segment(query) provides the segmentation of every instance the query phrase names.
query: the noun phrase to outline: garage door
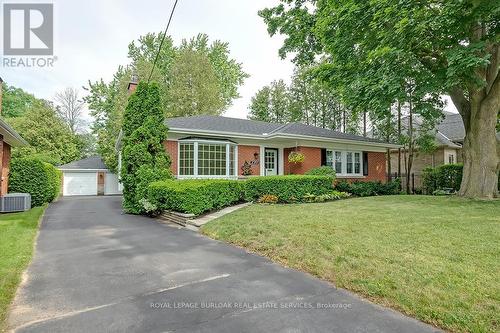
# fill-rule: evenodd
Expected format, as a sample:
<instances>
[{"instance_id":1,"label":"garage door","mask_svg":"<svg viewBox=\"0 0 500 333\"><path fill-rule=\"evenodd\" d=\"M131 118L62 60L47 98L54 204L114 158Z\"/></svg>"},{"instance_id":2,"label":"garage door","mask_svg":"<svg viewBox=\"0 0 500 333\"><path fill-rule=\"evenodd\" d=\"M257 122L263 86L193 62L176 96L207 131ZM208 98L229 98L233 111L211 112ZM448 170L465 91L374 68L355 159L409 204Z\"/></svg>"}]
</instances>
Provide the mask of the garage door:
<instances>
[{"instance_id":1,"label":"garage door","mask_svg":"<svg viewBox=\"0 0 500 333\"><path fill-rule=\"evenodd\" d=\"M118 177L116 174L110 173L106 173L105 176L105 183L104 194L107 195L116 194L120 194L119 186Z\"/></svg>"},{"instance_id":2,"label":"garage door","mask_svg":"<svg viewBox=\"0 0 500 333\"><path fill-rule=\"evenodd\" d=\"M97 195L97 173L93 172L84 173L68 172L64 172L63 189L63 195L67 196L74 195Z\"/></svg>"}]
</instances>

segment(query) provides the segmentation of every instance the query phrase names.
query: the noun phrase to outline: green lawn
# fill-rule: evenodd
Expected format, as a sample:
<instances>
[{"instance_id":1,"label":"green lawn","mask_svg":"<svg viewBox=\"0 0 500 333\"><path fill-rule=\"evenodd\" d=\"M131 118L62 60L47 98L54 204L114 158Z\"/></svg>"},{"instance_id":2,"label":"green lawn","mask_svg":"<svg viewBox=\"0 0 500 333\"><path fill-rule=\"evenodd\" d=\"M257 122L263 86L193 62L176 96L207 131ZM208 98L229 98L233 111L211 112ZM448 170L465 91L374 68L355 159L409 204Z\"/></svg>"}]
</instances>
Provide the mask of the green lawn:
<instances>
[{"instance_id":1,"label":"green lawn","mask_svg":"<svg viewBox=\"0 0 500 333\"><path fill-rule=\"evenodd\" d=\"M33 249L33 244L38 227L38 223L46 206L34 208L27 212L7 214L0 214L0 331L6 330L6 319L8 308L15 294L17 287L21 280L22 273L31 260Z\"/></svg>"},{"instance_id":2,"label":"green lawn","mask_svg":"<svg viewBox=\"0 0 500 333\"><path fill-rule=\"evenodd\" d=\"M475 201L451 197L409 196L383 196L379 197L357 198L327 203L282 205L253 205L213 221L203 227L202 232L211 237L229 242L259 253L285 265L306 271L334 283L339 287L354 291L380 304L392 307L419 319L451 331L464 332L498 332L500 328L500 201Z\"/></svg>"}]
</instances>

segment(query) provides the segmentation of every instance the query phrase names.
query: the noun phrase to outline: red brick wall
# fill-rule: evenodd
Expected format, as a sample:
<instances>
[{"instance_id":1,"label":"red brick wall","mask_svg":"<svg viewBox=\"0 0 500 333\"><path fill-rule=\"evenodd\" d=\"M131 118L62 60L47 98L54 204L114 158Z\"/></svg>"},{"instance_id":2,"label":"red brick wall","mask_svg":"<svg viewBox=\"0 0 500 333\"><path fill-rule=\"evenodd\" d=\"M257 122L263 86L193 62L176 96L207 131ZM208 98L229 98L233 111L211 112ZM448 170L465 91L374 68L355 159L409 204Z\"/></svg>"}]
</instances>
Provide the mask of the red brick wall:
<instances>
[{"instance_id":1,"label":"red brick wall","mask_svg":"<svg viewBox=\"0 0 500 333\"><path fill-rule=\"evenodd\" d=\"M177 175L178 165L177 167L178 159L178 143L177 141L169 140L165 140L164 145L165 149L169 155L171 159L171 170L173 175L175 176Z\"/></svg>"},{"instance_id":2,"label":"red brick wall","mask_svg":"<svg viewBox=\"0 0 500 333\"><path fill-rule=\"evenodd\" d=\"M2 180L1 184L0 195L4 195L4 194L8 193L8 180L10 168L11 148L7 143L3 142L3 145L2 152L3 150L2 157L1 174Z\"/></svg>"},{"instance_id":3,"label":"red brick wall","mask_svg":"<svg viewBox=\"0 0 500 333\"><path fill-rule=\"evenodd\" d=\"M260 147L256 146L238 145L238 175L242 177L242 167L245 161L251 162L255 160L255 153L257 153L258 159L260 161ZM260 164L254 162L251 167L253 177L260 175Z\"/></svg>"},{"instance_id":4,"label":"red brick wall","mask_svg":"<svg viewBox=\"0 0 500 333\"><path fill-rule=\"evenodd\" d=\"M283 157L284 163L284 174L303 174L309 170L317 167L321 166L321 148L298 146L300 147L294 148L285 148ZM298 164L288 162L288 156L291 151L296 151L303 154L305 158L303 163L296 163Z\"/></svg>"},{"instance_id":5,"label":"red brick wall","mask_svg":"<svg viewBox=\"0 0 500 333\"><path fill-rule=\"evenodd\" d=\"M377 181L386 182L386 154L383 152L368 152L368 175L364 177L356 178L341 178L342 180L355 181Z\"/></svg>"}]
</instances>

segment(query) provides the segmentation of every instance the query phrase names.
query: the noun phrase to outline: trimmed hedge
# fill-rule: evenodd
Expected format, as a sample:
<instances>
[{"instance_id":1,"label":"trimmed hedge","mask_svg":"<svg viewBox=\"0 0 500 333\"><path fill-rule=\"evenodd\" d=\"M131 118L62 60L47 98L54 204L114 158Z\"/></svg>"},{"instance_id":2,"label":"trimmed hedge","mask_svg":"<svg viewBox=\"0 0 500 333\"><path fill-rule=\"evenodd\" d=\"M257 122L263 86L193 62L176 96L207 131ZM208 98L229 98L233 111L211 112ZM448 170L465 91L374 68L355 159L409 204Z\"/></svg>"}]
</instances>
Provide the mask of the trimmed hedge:
<instances>
[{"instance_id":1,"label":"trimmed hedge","mask_svg":"<svg viewBox=\"0 0 500 333\"><path fill-rule=\"evenodd\" d=\"M386 195L394 195L400 193L400 183L399 179L393 181L385 183L378 181L369 181L365 182L359 181L350 183L344 180L339 182L335 186L336 191L346 192L356 196L363 197L367 196Z\"/></svg>"},{"instance_id":2,"label":"trimmed hedge","mask_svg":"<svg viewBox=\"0 0 500 333\"><path fill-rule=\"evenodd\" d=\"M57 169L52 165L35 158L23 158L13 159L10 164L9 185L9 192L30 193L32 207L39 206L51 202L58 197L61 185L61 171Z\"/></svg>"},{"instance_id":3,"label":"trimmed hedge","mask_svg":"<svg viewBox=\"0 0 500 333\"><path fill-rule=\"evenodd\" d=\"M320 195L330 193L333 189L333 177L302 175L290 175L286 176L270 176L250 178L244 182L244 198L248 201L255 201L264 195L274 195L278 197L279 202L284 203L299 202L303 201L306 195Z\"/></svg>"},{"instance_id":4,"label":"trimmed hedge","mask_svg":"<svg viewBox=\"0 0 500 333\"><path fill-rule=\"evenodd\" d=\"M241 201L242 199L242 186L243 182L234 180L225 180L213 179L211 180L170 180L153 182L149 185L147 193L147 201L156 211L169 210L185 213L191 213L197 215L205 212L222 208Z\"/></svg>"},{"instance_id":5,"label":"trimmed hedge","mask_svg":"<svg viewBox=\"0 0 500 333\"><path fill-rule=\"evenodd\" d=\"M427 193L431 194L437 190L445 189L449 188L456 192L460 189L462 179L463 165L461 164L446 164L434 168L428 167L423 170L423 187Z\"/></svg>"},{"instance_id":6,"label":"trimmed hedge","mask_svg":"<svg viewBox=\"0 0 500 333\"><path fill-rule=\"evenodd\" d=\"M332 167L328 166L323 166L315 168L314 168L310 170L305 173L307 175L325 176L332 177L334 180L336 176L336 173L334 169Z\"/></svg>"}]
</instances>

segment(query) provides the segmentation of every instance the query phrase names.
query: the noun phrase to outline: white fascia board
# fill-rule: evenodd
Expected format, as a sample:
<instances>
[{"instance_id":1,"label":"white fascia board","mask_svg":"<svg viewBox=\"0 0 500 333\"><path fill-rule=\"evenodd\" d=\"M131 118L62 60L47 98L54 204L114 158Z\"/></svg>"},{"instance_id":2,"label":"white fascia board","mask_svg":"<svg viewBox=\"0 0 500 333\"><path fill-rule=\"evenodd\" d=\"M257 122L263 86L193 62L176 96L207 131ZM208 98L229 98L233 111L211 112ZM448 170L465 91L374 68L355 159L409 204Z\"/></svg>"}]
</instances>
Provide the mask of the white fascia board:
<instances>
[{"instance_id":1,"label":"white fascia board","mask_svg":"<svg viewBox=\"0 0 500 333\"><path fill-rule=\"evenodd\" d=\"M292 134L288 135L278 134L272 134L268 136L236 133L232 132L224 132L204 130L182 129L171 128L169 132L182 134L195 135L205 134L214 136L225 137L249 139L261 140L263 141L273 139L302 139L327 143L342 143L347 144L387 148L400 148L400 145L388 143L363 141L345 139L331 138L327 138L314 136L298 135Z\"/></svg>"},{"instance_id":2,"label":"white fascia board","mask_svg":"<svg viewBox=\"0 0 500 333\"><path fill-rule=\"evenodd\" d=\"M110 170L108 169L73 169L61 168L57 168L61 171L66 172L102 172L110 172Z\"/></svg>"}]
</instances>

